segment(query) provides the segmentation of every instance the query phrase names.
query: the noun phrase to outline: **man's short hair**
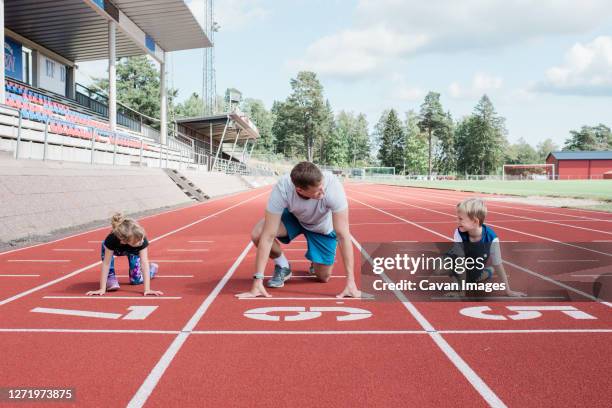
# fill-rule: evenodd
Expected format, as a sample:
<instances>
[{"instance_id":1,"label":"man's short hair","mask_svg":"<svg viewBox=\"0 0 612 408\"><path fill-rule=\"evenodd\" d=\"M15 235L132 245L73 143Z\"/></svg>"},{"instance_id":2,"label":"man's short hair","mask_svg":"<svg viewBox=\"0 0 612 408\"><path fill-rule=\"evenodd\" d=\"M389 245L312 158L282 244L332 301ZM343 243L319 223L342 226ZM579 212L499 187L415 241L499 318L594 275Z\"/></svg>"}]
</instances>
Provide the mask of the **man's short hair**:
<instances>
[{"instance_id":1,"label":"man's short hair","mask_svg":"<svg viewBox=\"0 0 612 408\"><path fill-rule=\"evenodd\" d=\"M320 169L314 164L310 162L305 161L297 164L292 170L290 176L292 181L295 186L305 190L312 186L316 186L323 180L323 175Z\"/></svg>"},{"instance_id":2,"label":"man's short hair","mask_svg":"<svg viewBox=\"0 0 612 408\"><path fill-rule=\"evenodd\" d=\"M457 204L457 209L463 212L470 218L474 219L478 219L481 226L484 222L487 214L487 208L483 200L479 198L467 198Z\"/></svg>"}]
</instances>

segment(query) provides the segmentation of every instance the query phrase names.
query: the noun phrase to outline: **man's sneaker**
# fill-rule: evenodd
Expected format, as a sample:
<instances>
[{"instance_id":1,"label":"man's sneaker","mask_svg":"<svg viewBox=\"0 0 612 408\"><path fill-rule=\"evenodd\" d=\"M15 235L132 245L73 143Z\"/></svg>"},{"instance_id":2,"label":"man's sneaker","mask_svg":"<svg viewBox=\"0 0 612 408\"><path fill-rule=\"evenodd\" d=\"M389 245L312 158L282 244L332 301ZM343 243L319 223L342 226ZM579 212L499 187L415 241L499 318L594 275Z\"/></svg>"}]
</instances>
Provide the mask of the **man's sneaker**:
<instances>
[{"instance_id":1,"label":"man's sneaker","mask_svg":"<svg viewBox=\"0 0 612 408\"><path fill-rule=\"evenodd\" d=\"M284 282L291 277L291 271L290 267L280 267L279 265L275 265L273 277L267 282L267 286L271 288L279 288L284 286Z\"/></svg>"},{"instance_id":2,"label":"man's sneaker","mask_svg":"<svg viewBox=\"0 0 612 408\"><path fill-rule=\"evenodd\" d=\"M109 292L115 291L119 289L121 287L120 286L117 279L115 275L113 275L108 277L106 285L106 291Z\"/></svg>"},{"instance_id":3,"label":"man's sneaker","mask_svg":"<svg viewBox=\"0 0 612 408\"><path fill-rule=\"evenodd\" d=\"M150 277L152 280L155 276L158 270L158 264L154 263L150 263Z\"/></svg>"}]
</instances>

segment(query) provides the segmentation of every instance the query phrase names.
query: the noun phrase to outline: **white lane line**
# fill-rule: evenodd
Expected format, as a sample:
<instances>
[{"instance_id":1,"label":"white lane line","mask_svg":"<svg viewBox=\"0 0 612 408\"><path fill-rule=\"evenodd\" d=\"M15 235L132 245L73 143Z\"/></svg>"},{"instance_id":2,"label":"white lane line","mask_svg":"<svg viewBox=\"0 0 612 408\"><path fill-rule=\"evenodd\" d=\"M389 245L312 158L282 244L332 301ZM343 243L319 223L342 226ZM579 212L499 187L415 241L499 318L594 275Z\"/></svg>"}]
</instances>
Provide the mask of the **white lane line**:
<instances>
[{"instance_id":1,"label":"white lane line","mask_svg":"<svg viewBox=\"0 0 612 408\"><path fill-rule=\"evenodd\" d=\"M62 252L92 252L95 250L93 249L80 249L74 248L76 249L64 248L55 248L57 249L53 249L53 251Z\"/></svg>"},{"instance_id":2,"label":"white lane line","mask_svg":"<svg viewBox=\"0 0 612 408\"><path fill-rule=\"evenodd\" d=\"M72 261L70 260L53 260L33 259L10 259L6 262L17 263L21 262L28 263L26 262L39 263L67 263Z\"/></svg>"},{"instance_id":3,"label":"white lane line","mask_svg":"<svg viewBox=\"0 0 612 408\"><path fill-rule=\"evenodd\" d=\"M555 225L563 226L571 228L612 235L612 232L568 224L560 223L512 214L508 214L489 210L489 213L493 213L520 218L526 220L545 223ZM501 229L502 229L548 240L552 240L552 239L516 230L498 225L496 225L494 221L486 223L489 225L496 226ZM441 204L447 206L455 207L456 204L445 204L438 201L434 201L416 197L412 194L409 198L412 199L428 203ZM444 214L454 217L456 215L421 207L411 204L399 203L405 206L407 205L425 210ZM387 192L390 196L400 198L408 198L405 194L395 194ZM378 196L372 196L374 197L393 202L393 200L389 200ZM384 192L377 191L382 194ZM608 254L608 256L612 256L612 254ZM589 250L588 248L580 247ZM369 195L371 194L361 193L364 194ZM597 251L591 250L594 252L599 252ZM561 242L556 240L552 241Z\"/></svg>"},{"instance_id":4,"label":"white lane line","mask_svg":"<svg viewBox=\"0 0 612 408\"><path fill-rule=\"evenodd\" d=\"M506 296L497 296L475 297L462 296L451 298L443 296L439 296L437 297L431 297L432 300L449 300L453 299L468 300L482 301L495 300L516 300L516 297ZM548 300L553 299L567 299L562 296L524 296L519 299L546 299Z\"/></svg>"},{"instance_id":5,"label":"white lane line","mask_svg":"<svg viewBox=\"0 0 612 408\"><path fill-rule=\"evenodd\" d=\"M607 243L612 243L612 240L592 240L592 242Z\"/></svg>"},{"instance_id":6,"label":"white lane line","mask_svg":"<svg viewBox=\"0 0 612 408\"><path fill-rule=\"evenodd\" d=\"M375 299L367 298L336 298L333 294L328 297L275 297L273 296L269 298L264 297L248 298L237 298L240 300L258 301L269 300L273 301L276 300L291 300L312 301L317 300L317 301L321 300L336 301L347 301L351 300L362 301L371 301Z\"/></svg>"},{"instance_id":7,"label":"white lane line","mask_svg":"<svg viewBox=\"0 0 612 408\"><path fill-rule=\"evenodd\" d=\"M200 259L188 260L160 260L154 259L156 260L151 259L150 262L159 263L201 263L204 261Z\"/></svg>"},{"instance_id":8,"label":"white lane line","mask_svg":"<svg viewBox=\"0 0 612 408\"><path fill-rule=\"evenodd\" d=\"M315 275L298 275L292 274L291 278L314 278L312 279L319 278ZM332 278L346 278L346 275L333 275L329 277ZM272 275L264 275L264 278L271 278L274 276Z\"/></svg>"},{"instance_id":9,"label":"white lane line","mask_svg":"<svg viewBox=\"0 0 612 408\"><path fill-rule=\"evenodd\" d=\"M51 308L36 307L30 311L33 312L38 313L53 314L64 315L86 317L96 318L111 319L119 319L123 314L111 313L100 312L84 311L77 311L61 309Z\"/></svg>"},{"instance_id":10,"label":"white lane line","mask_svg":"<svg viewBox=\"0 0 612 408\"><path fill-rule=\"evenodd\" d=\"M594 301L599 302L607 306L612 308L612 303L603 301L587 293L567 285L526 268L522 267L507 260L503 260L503 263L511 266L526 273L539 278L585 297ZM444 235L421 225L403 218L396 215L379 209L356 199L350 197L350 200L357 202L365 206L386 214L394 218L402 220L408 224L409 224L443 238L452 242L452 238ZM563 244L565 244L559 241L554 241ZM570 244L566 245L575 246Z\"/></svg>"},{"instance_id":11,"label":"white lane line","mask_svg":"<svg viewBox=\"0 0 612 408\"><path fill-rule=\"evenodd\" d=\"M555 250L551 248L534 248L528 249L530 248L526 248L524 249L511 249L511 251L516 252L551 252Z\"/></svg>"},{"instance_id":12,"label":"white lane line","mask_svg":"<svg viewBox=\"0 0 612 408\"><path fill-rule=\"evenodd\" d=\"M498 397L495 393L461 357L447 341L435 330L433 326L418 310L401 291L394 291L394 293L410 314L416 320L448 358L475 389L491 407L506 407L505 403ZM370 264L374 263L370 256L353 236L351 236L352 242L363 255ZM379 276L389 283L393 282L383 273Z\"/></svg>"},{"instance_id":13,"label":"white lane line","mask_svg":"<svg viewBox=\"0 0 612 408\"><path fill-rule=\"evenodd\" d=\"M348 335L371 334L391 335L396 334L429 334L424 330L376 330L316 331L236 331L211 330L207 331L192 331L189 333L197 335L271 335L275 334L282 335ZM178 335L182 331L174 330L150 330L128 329L57 329L27 328L0 328L0 333L81 333L98 334L102 333L121 334L167 334ZM439 330L438 333L443 334L526 334L534 333L536 334L545 333L612 333L612 329L528 329L488 330L485 329L481 330Z\"/></svg>"},{"instance_id":14,"label":"white lane line","mask_svg":"<svg viewBox=\"0 0 612 408\"><path fill-rule=\"evenodd\" d=\"M612 275L603 273L601 274L572 274L569 276L576 277L594 277L598 278L599 277L603 277L612 278Z\"/></svg>"},{"instance_id":15,"label":"white lane line","mask_svg":"<svg viewBox=\"0 0 612 408\"><path fill-rule=\"evenodd\" d=\"M547 206L537 206L545 209L538 210L524 206L520 207L511 206L499 204L499 201L494 201L488 200L488 203L493 207L497 207L542 213L550 215L560 215L565 217L582 218L579 220L559 220L568 222L581 221L594 221L611 222L612 219L599 219L560 212L550 211L553 210L560 209L559 207ZM459 194L460 192L456 190L445 190L448 192L455 192L454 196L457 202L470 195L484 194L487 198L496 194L477 192L467 192L470 194ZM448 199L453 194L439 192L436 194L431 188L427 193L427 197L434 197L444 199ZM577 209L572 208L571 211L595 213L599 215L609 215L609 213L601 211ZM405 187L398 189L393 189L393 191L406 192ZM413 189L411 195L415 194Z\"/></svg>"},{"instance_id":16,"label":"white lane line","mask_svg":"<svg viewBox=\"0 0 612 408\"><path fill-rule=\"evenodd\" d=\"M159 296L142 296L144 295L136 296L118 296L106 295L104 296L44 296L43 299L58 299L73 300L78 299L101 300L179 300L183 297Z\"/></svg>"},{"instance_id":17,"label":"white lane line","mask_svg":"<svg viewBox=\"0 0 612 408\"><path fill-rule=\"evenodd\" d=\"M27 274L23 275L15 274L0 274L0 277L38 277L41 275L33 274Z\"/></svg>"},{"instance_id":18,"label":"white lane line","mask_svg":"<svg viewBox=\"0 0 612 408\"><path fill-rule=\"evenodd\" d=\"M168 367L195 327L238 267L242 262L251 248L253 247L253 243L249 242L245 248L213 290L206 298L199 307L194 314L174 340L149 374L130 401L127 407L134 408L143 406Z\"/></svg>"},{"instance_id":19,"label":"white lane line","mask_svg":"<svg viewBox=\"0 0 612 408\"><path fill-rule=\"evenodd\" d=\"M130 334L177 334L181 331L159 330L140 330L118 329L51 329L29 328L0 328L0 332L15 333L97 333Z\"/></svg>"},{"instance_id":20,"label":"white lane line","mask_svg":"<svg viewBox=\"0 0 612 408\"><path fill-rule=\"evenodd\" d=\"M192 334L201 335L343 335L378 334L385 335L400 334L429 334L430 332L423 330L346 330L342 331L334 330L325 331L315 330L310 331L306 330L288 330L284 331L278 330L265 330L261 331L255 330L238 330L234 331L228 330L209 330L207 331L193 331ZM439 330L434 332L442 334L510 334L549 333L612 333L612 329L528 329L488 330L485 329L481 330Z\"/></svg>"},{"instance_id":21,"label":"white lane line","mask_svg":"<svg viewBox=\"0 0 612 408\"><path fill-rule=\"evenodd\" d=\"M280 330L239 330L235 331L227 330L209 330L207 331L193 331L192 334L205 335L267 335L271 334L288 335L334 335L369 334L428 334L428 332L423 330L309 330L288 330L284 331Z\"/></svg>"},{"instance_id":22,"label":"white lane line","mask_svg":"<svg viewBox=\"0 0 612 408\"><path fill-rule=\"evenodd\" d=\"M166 251L171 252L207 252L210 250L208 249L169 249Z\"/></svg>"},{"instance_id":23,"label":"white lane line","mask_svg":"<svg viewBox=\"0 0 612 408\"><path fill-rule=\"evenodd\" d=\"M607 256L612 257L612 253L603 252L590 248L565 242L535 234L528 233L526 232L505 227L492 223L488 223L488 225L501 229L524 235L533 237L567 246L574 248L577 248ZM433 210L428 208L406 203L398 202L398 203L408 207L420 209L452 217L456 217L456 215L441 211ZM357 192L360 194L391 202L397 202L394 200L385 198L380 195L372 195L367 193ZM410 222L410 223L428 231L433 231L416 223ZM387 214L392 214L385 211L380 211ZM443 235L436 232L436 234L448 238Z\"/></svg>"},{"instance_id":24,"label":"white lane line","mask_svg":"<svg viewBox=\"0 0 612 408\"><path fill-rule=\"evenodd\" d=\"M523 333L527 334L532 333L612 333L612 329L527 329L523 330L519 329L510 329L506 330L442 330L438 333L445 334L518 334Z\"/></svg>"},{"instance_id":25,"label":"white lane line","mask_svg":"<svg viewBox=\"0 0 612 408\"><path fill-rule=\"evenodd\" d=\"M195 276L193 275L156 275L155 274L154 279L161 278L192 278ZM126 278L129 276L127 275L116 275L116 277Z\"/></svg>"},{"instance_id":26,"label":"white lane line","mask_svg":"<svg viewBox=\"0 0 612 408\"><path fill-rule=\"evenodd\" d=\"M592 259L540 259L536 262L543 263L560 263L579 262L600 262L600 260Z\"/></svg>"}]
</instances>

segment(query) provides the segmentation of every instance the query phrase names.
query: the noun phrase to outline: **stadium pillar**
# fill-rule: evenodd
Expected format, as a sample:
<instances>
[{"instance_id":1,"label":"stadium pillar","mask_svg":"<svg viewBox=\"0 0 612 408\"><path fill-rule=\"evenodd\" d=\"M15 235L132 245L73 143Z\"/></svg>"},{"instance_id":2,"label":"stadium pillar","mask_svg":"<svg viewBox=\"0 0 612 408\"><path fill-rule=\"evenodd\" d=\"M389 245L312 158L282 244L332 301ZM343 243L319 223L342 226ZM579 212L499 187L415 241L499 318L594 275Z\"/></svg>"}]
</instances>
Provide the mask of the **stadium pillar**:
<instances>
[{"instance_id":1,"label":"stadium pillar","mask_svg":"<svg viewBox=\"0 0 612 408\"><path fill-rule=\"evenodd\" d=\"M2 54L0 60L0 103L5 104L5 66L4 61L5 61L4 26L4 0L0 0L0 22L2 29L1 37L0 42L0 47Z\"/></svg>"},{"instance_id":2,"label":"stadium pillar","mask_svg":"<svg viewBox=\"0 0 612 408\"><path fill-rule=\"evenodd\" d=\"M108 107L110 127L112 133L116 131L116 75L116 25L115 21L111 20L108 27L109 39L109 98Z\"/></svg>"},{"instance_id":3,"label":"stadium pillar","mask_svg":"<svg viewBox=\"0 0 612 408\"><path fill-rule=\"evenodd\" d=\"M254 140L247 158L245 163L248 163L249 162L255 146L256 142L256 140Z\"/></svg>"},{"instance_id":4,"label":"stadium pillar","mask_svg":"<svg viewBox=\"0 0 612 408\"><path fill-rule=\"evenodd\" d=\"M235 140L233 145L232 150L230 154L233 158L234 156L234 154L237 143L240 133L241 129L238 129L237 131Z\"/></svg>"},{"instance_id":5,"label":"stadium pillar","mask_svg":"<svg viewBox=\"0 0 612 408\"><path fill-rule=\"evenodd\" d=\"M161 96L160 105L160 143L165 145L167 142L167 100L166 83L165 64L163 61L160 65L160 98Z\"/></svg>"}]
</instances>

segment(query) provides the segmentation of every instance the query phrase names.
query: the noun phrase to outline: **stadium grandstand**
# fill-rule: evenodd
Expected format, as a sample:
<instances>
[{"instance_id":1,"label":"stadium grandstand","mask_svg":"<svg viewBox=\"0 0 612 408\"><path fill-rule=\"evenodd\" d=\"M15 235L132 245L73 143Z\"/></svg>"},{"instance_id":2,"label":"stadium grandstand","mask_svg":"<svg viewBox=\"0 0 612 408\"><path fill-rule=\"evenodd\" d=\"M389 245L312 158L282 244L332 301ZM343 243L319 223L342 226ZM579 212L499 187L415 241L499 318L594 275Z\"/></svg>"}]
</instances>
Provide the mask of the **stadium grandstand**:
<instances>
[{"instance_id":1,"label":"stadium grandstand","mask_svg":"<svg viewBox=\"0 0 612 408\"><path fill-rule=\"evenodd\" d=\"M1 81L5 86L0 88L0 150L9 151L16 158L89 162L93 163L175 167L183 166L215 171L247 173L253 169L246 165L259 134L250 120L236 109L226 113L168 124L166 78L167 52L212 47L211 41L183 0L52 0L0 0L0 20L3 24ZM160 80L160 119L148 117L118 103L115 65L118 58L144 54L159 64ZM76 83L76 72L79 62L108 59L108 96Z\"/></svg>"}]
</instances>

